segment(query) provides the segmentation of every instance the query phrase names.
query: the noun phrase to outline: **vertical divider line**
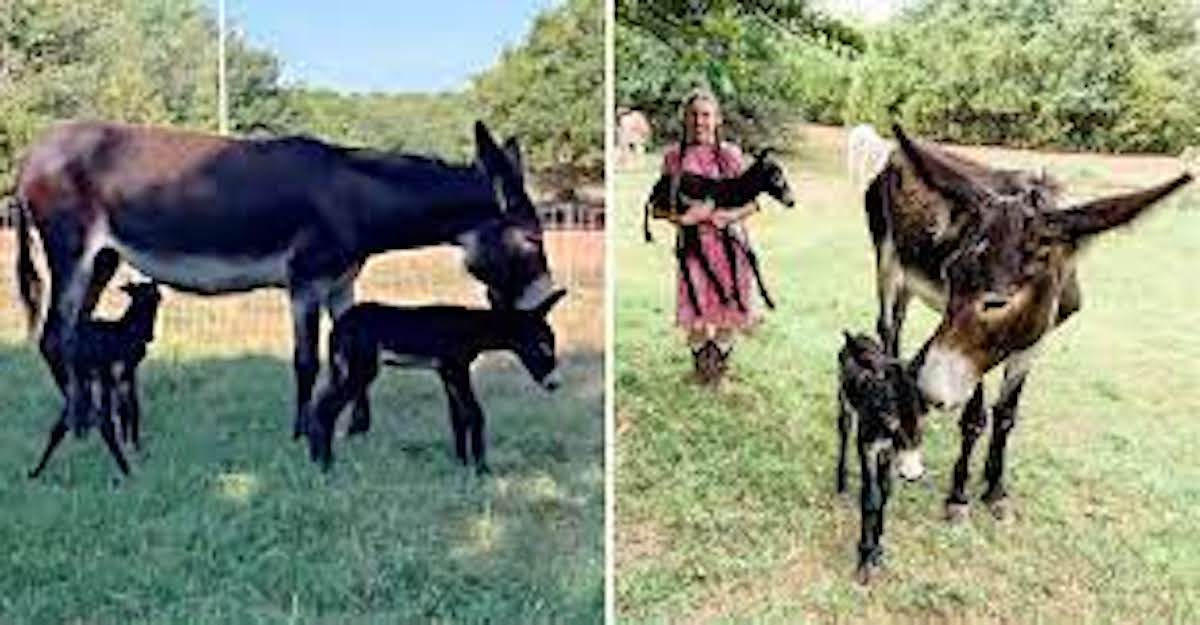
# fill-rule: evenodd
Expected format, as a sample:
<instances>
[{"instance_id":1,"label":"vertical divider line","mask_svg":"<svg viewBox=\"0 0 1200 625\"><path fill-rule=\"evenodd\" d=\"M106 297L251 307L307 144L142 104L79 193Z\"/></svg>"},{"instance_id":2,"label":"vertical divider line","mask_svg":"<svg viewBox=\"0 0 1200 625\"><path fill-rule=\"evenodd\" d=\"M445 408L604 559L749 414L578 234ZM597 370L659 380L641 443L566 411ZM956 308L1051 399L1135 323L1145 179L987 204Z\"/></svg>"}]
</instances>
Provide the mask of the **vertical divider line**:
<instances>
[{"instance_id":1,"label":"vertical divider line","mask_svg":"<svg viewBox=\"0 0 1200 625\"><path fill-rule=\"evenodd\" d=\"M605 582L605 623L616 623L615 564L615 542L616 512L615 489L616 460L614 372L615 368L615 286L616 282L614 248L612 242L613 214L615 194L613 141L615 122L615 0L604 0L605 80L605 131L604 136L605 156L604 173L605 202L604 249L605 257L604 296L605 318L604 353L605 399L605 435L604 458L605 465L604 500L605 556L604 560Z\"/></svg>"}]
</instances>

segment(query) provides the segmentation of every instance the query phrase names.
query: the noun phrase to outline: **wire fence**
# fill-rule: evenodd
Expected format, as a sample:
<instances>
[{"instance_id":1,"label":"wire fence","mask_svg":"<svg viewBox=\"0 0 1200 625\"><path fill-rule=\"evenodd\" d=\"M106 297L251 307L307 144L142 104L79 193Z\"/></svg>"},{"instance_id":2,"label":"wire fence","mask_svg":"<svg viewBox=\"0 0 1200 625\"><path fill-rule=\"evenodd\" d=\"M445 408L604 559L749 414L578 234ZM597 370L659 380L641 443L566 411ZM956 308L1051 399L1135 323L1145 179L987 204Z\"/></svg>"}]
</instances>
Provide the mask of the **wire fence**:
<instances>
[{"instance_id":1,"label":"wire fence","mask_svg":"<svg viewBox=\"0 0 1200 625\"><path fill-rule=\"evenodd\" d=\"M292 328L287 296L281 289L264 289L238 294L203 296L166 290L157 327L156 349L186 353L291 352ZM577 202L542 204L546 254L556 284L568 289L568 297L554 310L551 319L564 349L603 350L604 234L604 204ZM461 250L448 246L414 251L398 251L371 257L356 284L356 299L407 305L438 303L486 306L485 288L464 270ZM0 289L0 338L18 342L25 334L25 321L15 282L16 243L10 210L0 210L0 278L9 287ZM108 319L120 315L128 300L114 287L134 277L124 265L103 295L96 316ZM40 244L35 241L36 262L45 277L45 265Z\"/></svg>"}]
</instances>

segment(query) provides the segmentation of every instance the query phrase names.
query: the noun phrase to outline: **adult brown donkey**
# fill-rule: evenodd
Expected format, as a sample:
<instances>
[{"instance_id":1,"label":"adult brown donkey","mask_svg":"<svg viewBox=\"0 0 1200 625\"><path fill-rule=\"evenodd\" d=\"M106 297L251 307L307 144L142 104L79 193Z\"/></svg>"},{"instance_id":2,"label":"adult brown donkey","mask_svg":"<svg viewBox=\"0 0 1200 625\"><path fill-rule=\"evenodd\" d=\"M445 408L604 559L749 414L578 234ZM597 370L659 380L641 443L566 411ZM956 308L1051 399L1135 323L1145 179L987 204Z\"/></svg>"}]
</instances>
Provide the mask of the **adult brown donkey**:
<instances>
[{"instance_id":1,"label":"adult brown donkey","mask_svg":"<svg viewBox=\"0 0 1200 625\"><path fill-rule=\"evenodd\" d=\"M464 247L467 270L487 285L492 306L534 310L552 291L539 220L525 188L519 146L510 138L501 149L481 122L475 123L476 164L456 165L418 156L344 148L305 138L242 140L170 129L95 122L73 122L54 126L27 152L17 177L18 283L33 329L41 325L40 349L71 406L79 406L80 385L66 364L74 357L78 322L89 315L121 258L155 280L185 291L212 294L276 287L288 289L292 311L297 410L295 434L303 433L302 407L307 404L319 368L317 354L319 315L322 307L335 317L352 305L354 281L368 256L390 250L450 244ZM50 273L49 304L42 324L42 282L30 258L29 217L39 230ZM370 426L366 401L357 403L351 431L364 431ZM71 414L67 423L78 431L82 414Z\"/></svg>"},{"instance_id":2,"label":"adult brown donkey","mask_svg":"<svg viewBox=\"0 0 1200 625\"><path fill-rule=\"evenodd\" d=\"M919 351L913 365L920 393L934 406L951 411L965 405L961 417L961 447L946 504L947 518L962 519L970 512L965 491L972 449L988 423L981 382L983 374L1003 363L1004 373L994 411L993 427L984 473L986 488L982 498L998 517L1006 514L1006 491L1003 482L1005 445L1016 420L1018 399L1032 363L1045 336L1081 308L1081 293L1074 266L1077 253L1094 236L1135 219L1141 212L1193 179L1186 173L1153 188L1058 209L1058 185L1048 178L1019 171L993 169L929 144L917 144L898 127L892 128L900 146L869 187L864 201L876 253L880 336L890 355L899 356L899 338L907 304L914 293L942 315L941 322ZM912 480L921 474L920 463L901 474Z\"/></svg>"}]
</instances>

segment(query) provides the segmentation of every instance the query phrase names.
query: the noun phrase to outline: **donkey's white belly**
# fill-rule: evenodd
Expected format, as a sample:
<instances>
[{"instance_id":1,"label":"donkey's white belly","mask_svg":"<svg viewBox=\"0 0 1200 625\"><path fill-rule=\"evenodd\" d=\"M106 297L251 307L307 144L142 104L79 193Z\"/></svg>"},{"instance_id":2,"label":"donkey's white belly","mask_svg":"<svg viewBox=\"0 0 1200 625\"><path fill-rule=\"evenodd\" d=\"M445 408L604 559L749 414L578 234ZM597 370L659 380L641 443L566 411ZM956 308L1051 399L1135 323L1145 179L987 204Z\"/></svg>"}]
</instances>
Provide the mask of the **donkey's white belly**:
<instances>
[{"instance_id":1,"label":"donkey's white belly","mask_svg":"<svg viewBox=\"0 0 1200 625\"><path fill-rule=\"evenodd\" d=\"M287 269L288 251L262 257L224 257L204 255L150 252L124 245L117 241L112 241L111 245L127 262L151 278L183 290L205 293L214 293L242 291L265 287L284 287L287 283Z\"/></svg>"}]
</instances>

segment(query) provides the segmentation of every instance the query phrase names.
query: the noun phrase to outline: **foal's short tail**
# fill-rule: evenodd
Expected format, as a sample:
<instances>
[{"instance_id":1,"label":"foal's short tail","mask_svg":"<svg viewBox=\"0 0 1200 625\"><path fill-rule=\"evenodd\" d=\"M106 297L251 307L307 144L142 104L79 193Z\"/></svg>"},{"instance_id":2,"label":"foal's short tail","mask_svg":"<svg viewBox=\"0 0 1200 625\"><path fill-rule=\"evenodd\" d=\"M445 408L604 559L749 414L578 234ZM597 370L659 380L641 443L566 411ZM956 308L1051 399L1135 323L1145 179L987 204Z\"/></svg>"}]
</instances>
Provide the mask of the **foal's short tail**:
<instances>
[{"instance_id":1,"label":"foal's short tail","mask_svg":"<svg viewBox=\"0 0 1200 625\"><path fill-rule=\"evenodd\" d=\"M18 245L16 263L18 290L25 309L28 328L31 336L35 334L41 322L42 310L43 282L32 260L30 240L29 213L27 204L18 196L14 196L10 206L16 222Z\"/></svg>"}]
</instances>

